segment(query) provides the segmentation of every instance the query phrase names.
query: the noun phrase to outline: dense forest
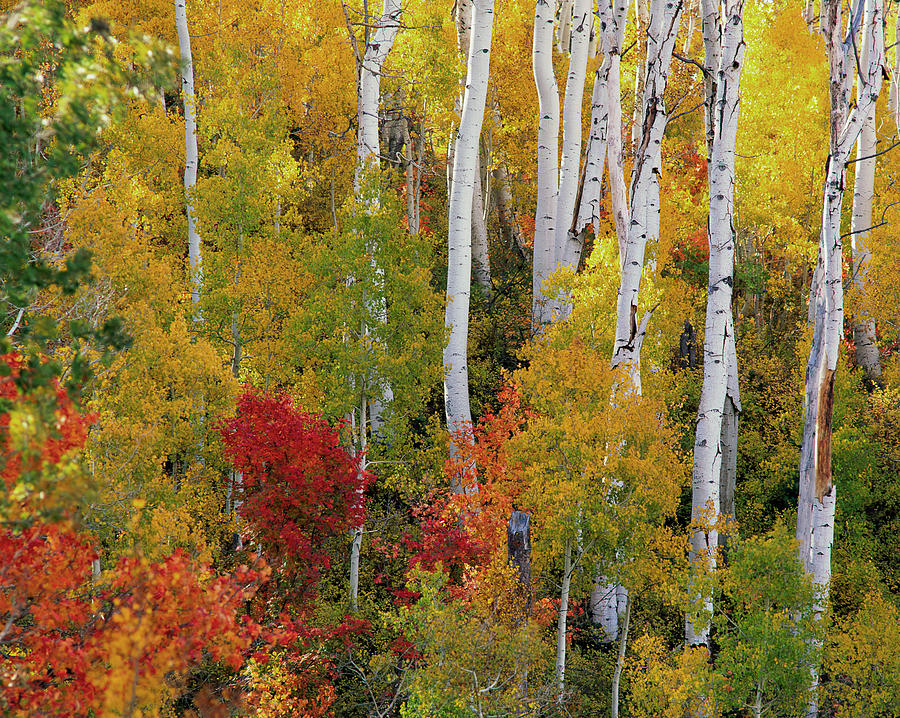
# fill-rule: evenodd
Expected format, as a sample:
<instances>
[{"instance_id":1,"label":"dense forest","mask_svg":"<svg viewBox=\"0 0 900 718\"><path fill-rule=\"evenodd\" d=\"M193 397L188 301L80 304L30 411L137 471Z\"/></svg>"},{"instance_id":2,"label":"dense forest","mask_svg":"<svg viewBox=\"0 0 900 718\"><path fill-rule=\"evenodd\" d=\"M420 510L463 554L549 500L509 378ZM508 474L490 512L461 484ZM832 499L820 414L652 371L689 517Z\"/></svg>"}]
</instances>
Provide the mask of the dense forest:
<instances>
[{"instance_id":1,"label":"dense forest","mask_svg":"<svg viewBox=\"0 0 900 718\"><path fill-rule=\"evenodd\" d=\"M0 25L0 708L3 716L249 716L446 718L519 716L895 718L900 715L900 366L900 3L886 0L205 0L5 0Z\"/></svg>"}]
</instances>

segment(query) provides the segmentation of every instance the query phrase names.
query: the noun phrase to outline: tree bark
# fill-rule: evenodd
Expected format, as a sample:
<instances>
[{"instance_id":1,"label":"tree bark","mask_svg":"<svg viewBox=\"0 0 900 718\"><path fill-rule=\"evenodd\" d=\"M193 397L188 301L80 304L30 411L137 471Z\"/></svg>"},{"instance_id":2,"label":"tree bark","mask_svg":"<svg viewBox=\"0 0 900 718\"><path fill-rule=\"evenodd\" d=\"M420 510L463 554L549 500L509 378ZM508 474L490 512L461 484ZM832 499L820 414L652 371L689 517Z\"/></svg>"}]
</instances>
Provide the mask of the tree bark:
<instances>
[{"instance_id":1,"label":"tree bark","mask_svg":"<svg viewBox=\"0 0 900 718\"><path fill-rule=\"evenodd\" d=\"M471 214L480 136L486 100L493 19L493 0L474 0L474 11L468 61L466 88L459 130L457 134L452 187L449 209L447 303L444 322L450 336L443 352L445 370L444 393L447 426L451 436L451 454L458 455L461 442L469 443L472 424L469 400L467 344L472 258ZM464 477L456 476L451 479L455 492L477 491L477 486L470 485Z\"/></svg>"},{"instance_id":2,"label":"tree bark","mask_svg":"<svg viewBox=\"0 0 900 718\"><path fill-rule=\"evenodd\" d=\"M585 163L575 211L576 219L572 229L579 232L592 223L596 235L599 230L600 211L603 191L603 179L604 161L609 165L609 180L612 211L621 256L627 231L627 195L623 167L621 92L620 66L621 62L621 48L626 27L628 0L599 0L598 13L601 30L598 44L604 58L595 75L592 102L591 130L585 152Z\"/></svg>"},{"instance_id":3,"label":"tree bark","mask_svg":"<svg viewBox=\"0 0 900 718\"><path fill-rule=\"evenodd\" d=\"M859 299L864 300L867 290L867 269L872 256L869 241L875 188L876 146L875 110L874 105L862 126L856 148L855 178L850 233L852 256L852 280ZM853 325L855 360L873 383L880 384L883 378L874 321L860 312ZM864 42L860 52L860 65L865 66L868 62L869 49ZM857 84L857 104L863 87Z\"/></svg>"},{"instance_id":4,"label":"tree bark","mask_svg":"<svg viewBox=\"0 0 900 718\"><path fill-rule=\"evenodd\" d=\"M366 173L378 170L380 157L379 120L380 82L384 64L399 30L399 21L402 10L401 0L384 0L383 11L373 29L368 31L364 54L359 66L358 99L357 170L355 176L355 188L358 198L362 190L362 180ZM393 393L389 382L384 382L384 387L379 394L370 397L369 415L373 432L380 432L384 425L384 413L393 401ZM384 269L373 259L376 252L372 251L372 267L376 283L380 287L376 295L371 298L371 313L378 324L383 325L387 323L387 306L384 291ZM370 211L378 207L371 206Z\"/></svg>"},{"instance_id":5,"label":"tree bark","mask_svg":"<svg viewBox=\"0 0 900 718\"><path fill-rule=\"evenodd\" d=\"M554 4L549 0L536 0L532 57L533 71L538 95L539 115L537 146L537 198L533 255L532 302L533 330L537 331L552 320L552 306L542 287L554 269L556 210L558 190L558 144L560 108L558 88L553 66L552 50L553 46Z\"/></svg>"},{"instance_id":6,"label":"tree bark","mask_svg":"<svg viewBox=\"0 0 900 718\"><path fill-rule=\"evenodd\" d=\"M624 618L617 659L612 680L611 703L611 718L618 718L619 714L619 690L620 680L624 664L625 652L630 625L630 621L632 605L632 597L629 595L627 599L627 603L624 614Z\"/></svg>"},{"instance_id":7,"label":"tree bark","mask_svg":"<svg viewBox=\"0 0 900 718\"><path fill-rule=\"evenodd\" d=\"M616 333L612 362L613 368L622 367L630 379L635 390L640 393L640 346L648 317L638 323L637 317L640 282L647 242L657 242L659 237L659 190L658 179L661 169L661 145L667 119L664 94L683 4L681 0L654 0L650 12L650 23L647 35L647 66L642 102L647 111L640 132L638 146L631 177L629 225L621 260L620 287L617 298Z\"/></svg>"},{"instance_id":8,"label":"tree bark","mask_svg":"<svg viewBox=\"0 0 900 718\"><path fill-rule=\"evenodd\" d=\"M900 50L896 49L900 46L900 9L898 9L895 24L895 34L894 38L895 56L895 62L891 80L889 95L889 106L898 134L900 134Z\"/></svg>"},{"instance_id":9,"label":"tree bark","mask_svg":"<svg viewBox=\"0 0 900 718\"><path fill-rule=\"evenodd\" d=\"M508 564L516 568L520 595L522 600L523 618L531 617L532 608L530 515L526 512L515 510L510 515L507 534L508 546Z\"/></svg>"},{"instance_id":10,"label":"tree bark","mask_svg":"<svg viewBox=\"0 0 900 718\"><path fill-rule=\"evenodd\" d=\"M201 247L194 208L192 194L196 185L199 159L196 130L196 103L191 45L186 10L186 0L176 0L175 5L176 26L181 60L182 87L185 129L185 159L184 186L188 227L188 248L190 279L189 283L195 321L202 322L202 311L199 306L203 281Z\"/></svg>"},{"instance_id":11,"label":"tree bark","mask_svg":"<svg viewBox=\"0 0 900 718\"><path fill-rule=\"evenodd\" d=\"M818 263L821 280L815 287L813 337L807 368L804 401L804 435L801 449L797 528L801 560L817 586L816 615L821 616L826 609L831 571L831 554L836 493L831 472L831 432L833 412L834 381L843 326L842 242L840 224L845 168L861 130L877 99L881 87L884 59L882 0L866 0L862 45L868 47L868 63L863 67L859 81L864 86L857 94L857 105L851 110L851 87L856 70L855 29L851 28L845 43L842 36L840 0L823 0L822 21L828 55L831 96L831 119L830 152L826 169ZM817 692L817 670L812 670L813 685L806 716L813 718L818 714Z\"/></svg>"},{"instance_id":12,"label":"tree bark","mask_svg":"<svg viewBox=\"0 0 900 718\"><path fill-rule=\"evenodd\" d=\"M488 298L492 294L492 289L488 236L484 202L481 164L480 156L476 156L475 179L473 186L472 227L473 241L472 249L473 271L475 283Z\"/></svg>"},{"instance_id":13,"label":"tree bark","mask_svg":"<svg viewBox=\"0 0 900 718\"><path fill-rule=\"evenodd\" d=\"M364 526L361 524L351 529L351 543L349 577L349 595L351 612L358 612L359 574L361 547ZM360 420L356 428L358 433L357 444L355 451L358 464L358 499L361 503L364 499L363 492L364 478L367 466L366 454L367 448L366 422L367 400L365 394L362 394L359 404Z\"/></svg>"},{"instance_id":14,"label":"tree bark","mask_svg":"<svg viewBox=\"0 0 900 718\"><path fill-rule=\"evenodd\" d=\"M564 99L562 123L563 135L557 201L554 249L555 265L577 269L582 247L581 234L574 230L576 197L580 172L582 121L582 109L589 39L593 18L590 0L575 0L572 24L571 52ZM563 319L570 311L570 302L560 302L558 308Z\"/></svg>"},{"instance_id":15,"label":"tree bark","mask_svg":"<svg viewBox=\"0 0 900 718\"><path fill-rule=\"evenodd\" d=\"M722 445L725 428L723 421L726 406L739 411L732 305L735 241L733 218L736 140L740 101L739 86L745 48L743 36L743 0L728 0L724 7L724 17L720 18L718 5L710 0L701 0L705 56L707 138L708 146L708 178L710 203L708 225L710 256L704 344L704 374L695 437L693 460L691 561L696 562L695 570L714 573L717 567L718 531L723 454L730 448ZM685 641L688 646L709 646L709 633L713 607L711 588L698 596L704 608L697 622L689 612L685 620Z\"/></svg>"},{"instance_id":16,"label":"tree bark","mask_svg":"<svg viewBox=\"0 0 900 718\"><path fill-rule=\"evenodd\" d=\"M557 684L557 700L560 707L564 706L565 692L566 642L567 626L567 618L571 581L573 571L572 558L572 541L567 539L564 556L564 566L560 596L560 602L558 615L557 638L557 648L555 669Z\"/></svg>"},{"instance_id":17,"label":"tree bark","mask_svg":"<svg viewBox=\"0 0 900 718\"><path fill-rule=\"evenodd\" d=\"M648 311L638 320L639 289L647 241L659 241L659 200L658 177L661 165L661 145L667 119L664 102L664 95L683 5L681 1L654 0L651 6L647 39L646 76L643 83L644 104L647 108L643 125L637 130L638 148L631 177L630 208L621 207L622 220L627 210L628 224L619 237L620 253L620 286L617 299L616 318L616 336L611 363L612 368L620 369L621 377L616 381L627 382L630 391L641 395L640 352L652 313ZM596 590L606 599L597 601L592 607L592 620L603 627L608 640L615 640L618 635L619 620L626 607L628 596L626 589L600 576L596 579ZM628 6L616 3L613 12L621 39ZM621 170L621 150L615 161L610 160L611 174L615 165ZM613 182L613 211L617 212L615 182ZM624 221L616 220L617 234ZM619 200L624 204L624 186ZM636 2L636 12L639 22L639 6ZM616 132L616 140L622 136Z\"/></svg>"}]
</instances>

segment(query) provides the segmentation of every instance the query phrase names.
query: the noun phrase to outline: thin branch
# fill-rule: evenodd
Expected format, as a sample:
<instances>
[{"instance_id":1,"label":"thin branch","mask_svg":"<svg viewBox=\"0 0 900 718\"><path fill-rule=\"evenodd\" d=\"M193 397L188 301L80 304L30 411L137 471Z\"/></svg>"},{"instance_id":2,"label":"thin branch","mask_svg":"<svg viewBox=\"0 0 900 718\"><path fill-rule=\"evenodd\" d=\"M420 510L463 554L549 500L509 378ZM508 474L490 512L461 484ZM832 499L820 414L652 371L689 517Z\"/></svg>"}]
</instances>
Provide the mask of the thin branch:
<instances>
[{"instance_id":1,"label":"thin branch","mask_svg":"<svg viewBox=\"0 0 900 718\"><path fill-rule=\"evenodd\" d=\"M6 335L8 337L12 336L16 332L20 325L25 310L24 307L19 309L17 316L12 326L8 331Z\"/></svg>"},{"instance_id":2,"label":"thin branch","mask_svg":"<svg viewBox=\"0 0 900 718\"><path fill-rule=\"evenodd\" d=\"M892 150L898 146L900 146L900 142L899 140L886 149L878 152L874 154L862 157L851 159L846 162L846 166L847 165L860 161L870 159L886 153Z\"/></svg>"},{"instance_id":3,"label":"thin branch","mask_svg":"<svg viewBox=\"0 0 900 718\"><path fill-rule=\"evenodd\" d=\"M667 125L673 122L677 119L681 117L689 114L704 106L706 102L702 102L697 105L689 110L684 111L672 117L667 120Z\"/></svg>"},{"instance_id":4,"label":"thin branch","mask_svg":"<svg viewBox=\"0 0 900 718\"><path fill-rule=\"evenodd\" d=\"M705 76L710 74L708 70L702 66L699 62L690 58L684 57L677 53L673 52L671 55L680 61L686 64L691 64L697 67L703 74Z\"/></svg>"}]
</instances>

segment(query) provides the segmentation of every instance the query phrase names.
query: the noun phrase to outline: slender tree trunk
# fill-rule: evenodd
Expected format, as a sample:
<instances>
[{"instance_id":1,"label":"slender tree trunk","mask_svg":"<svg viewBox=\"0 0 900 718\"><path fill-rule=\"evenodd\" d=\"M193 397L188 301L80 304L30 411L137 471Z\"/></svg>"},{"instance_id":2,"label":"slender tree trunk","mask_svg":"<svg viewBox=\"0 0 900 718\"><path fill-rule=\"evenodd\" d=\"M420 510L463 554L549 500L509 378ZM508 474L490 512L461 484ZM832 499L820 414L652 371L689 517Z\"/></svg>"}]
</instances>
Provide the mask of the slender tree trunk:
<instances>
[{"instance_id":1,"label":"slender tree trunk","mask_svg":"<svg viewBox=\"0 0 900 718\"><path fill-rule=\"evenodd\" d=\"M472 249L473 271L475 283L486 296L490 296L492 292L488 237L484 203L481 164L480 157L477 155L476 164L475 181L473 185L472 230L473 240Z\"/></svg>"},{"instance_id":2,"label":"slender tree trunk","mask_svg":"<svg viewBox=\"0 0 900 718\"><path fill-rule=\"evenodd\" d=\"M361 547L364 526L361 524L351 529L351 543L349 577L350 607L355 614L358 610L359 574ZM363 502L363 479L367 466L366 452L367 448L366 421L367 401L364 393L359 404L360 419L359 424L356 428L358 433L356 453L358 464L358 472L357 477L359 486L358 493L358 500Z\"/></svg>"},{"instance_id":3,"label":"slender tree trunk","mask_svg":"<svg viewBox=\"0 0 900 718\"><path fill-rule=\"evenodd\" d=\"M459 130L457 134L452 187L449 206L447 304L444 322L450 336L442 354L445 368L444 392L447 427L451 435L451 453L457 455L461 442L469 443L472 424L469 397L467 351L468 321L472 264L472 245L471 224L473 189L477 173L477 159L487 91L493 18L493 0L473 0L474 11L468 62L466 89ZM452 479L455 492L475 490L463 477L456 476Z\"/></svg>"},{"instance_id":4,"label":"slender tree trunk","mask_svg":"<svg viewBox=\"0 0 900 718\"><path fill-rule=\"evenodd\" d=\"M739 110L739 85L745 47L743 36L743 0L727 0L721 20L718 5L710 0L701 0L705 54L707 103L708 175L710 203L708 226L710 254L704 349L704 374L695 436L693 470L691 560L696 561L695 570L715 572L717 564L718 532L723 453L728 449L722 445L726 404L739 411L740 405L737 389L734 344L732 310L735 239L733 220L736 139ZM688 646L709 646L709 633L713 607L713 593L708 589L699 596L703 609L699 616L687 614L685 626L685 639Z\"/></svg>"},{"instance_id":5,"label":"slender tree trunk","mask_svg":"<svg viewBox=\"0 0 900 718\"><path fill-rule=\"evenodd\" d=\"M635 390L640 393L640 363L639 352L648 317L638 322L639 289L647 242L656 243L659 237L659 190L658 179L661 169L661 145L667 119L664 94L683 3L679 0L654 0L650 12L650 23L647 35L647 67L643 93L643 105L646 109L631 177L629 225L621 262L620 287L617 298L616 333L612 362L613 368L622 367L629 377Z\"/></svg>"},{"instance_id":6,"label":"slender tree trunk","mask_svg":"<svg viewBox=\"0 0 900 718\"><path fill-rule=\"evenodd\" d=\"M611 718L618 718L619 714L619 690L620 680L624 664L625 653L630 624L631 611L632 607L632 598L629 594L624 614L624 618L617 659L612 680L612 693Z\"/></svg>"},{"instance_id":7,"label":"slender tree trunk","mask_svg":"<svg viewBox=\"0 0 900 718\"><path fill-rule=\"evenodd\" d=\"M882 0L867 0L862 41L870 58L858 81L864 84L855 107L850 109L852 80L856 73L855 42L845 43L842 36L840 0L823 0L822 21L828 55L831 92L831 125L830 152L826 172L819 251L820 282L816 285L813 339L807 366L804 405L804 432L801 450L797 530L801 559L818 587L815 610L818 617L824 613L828 598L836 491L831 472L831 435L835 374L843 325L842 243L840 223L846 165L861 130L877 99L881 87L884 59ZM813 685L806 717L813 718L818 714L817 687L817 669L812 670Z\"/></svg>"},{"instance_id":8,"label":"slender tree trunk","mask_svg":"<svg viewBox=\"0 0 900 718\"><path fill-rule=\"evenodd\" d=\"M372 30L367 28L365 50L359 66L358 101L357 170L355 176L355 188L358 198L362 191L363 178L367 172L378 172L380 155L379 116L380 84L382 69L399 30L399 21L402 10L401 0L384 0L383 12ZM385 382L381 394L370 397L370 416L372 432L379 432L384 424L384 413L393 401L393 393L390 384ZM378 324L383 325L387 323L387 307L384 292L384 270L376 262L372 251L372 266L376 281L381 290L371 299L371 312ZM377 207L377 199L368 209L373 212Z\"/></svg>"},{"instance_id":9,"label":"slender tree trunk","mask_svg":"<svg viewBox=\"0 0 900 718\"><path fill-rule=\"evenodd\" d=\"M565 692L566 641L567 629L567 618L571 581L573 571L572 560L572 540L567 540L565 548L563 573L558 616L557 637L557 648L555 669L557 684L557 698L559 706L564 706Z\"/></svg>"},{"instance_id":10,"label":"slender tree trunk","mask_svg":"<svg viewBox=\"0 0 900 718\"><path fill-rule=\"evenodd\" d=\"M185 159L184 183L188 229L188 249L190 276L190 289L195 321L202 322L202 313L199 304L203 280L200 237L197 228L192 196L196 183L199 162L196 129L196 103L191 45L186 10L186 0L176 0L175 4L176 26L182 66L182 88L184 112L186 154Z\"/></svg>"},{"instance_id":11,"label":"slender tree trunk","mask_svg":"<svg viewBox=\"0 0 900 718\"><path fill-rule=\"evenodd\" d=\"M582 121L582 109L588 48L593 17L591 10L592 0L575 0L572 22L571 52L564 99L562 122L563 135L557 200L554 255L556 265L577 269L582 247L581 233L574 230L576 197L580 172ZM562 319L570 313L570 305L568 301L559 303Z\"/></svg>"},{"instance_id":12,"label":"slender tree trunk","mask_svg":"<svg viewBox=\"0 0 900 718\"><path fill-rule=\"evenodd\" d=\"M500 163L492 170L493 188L494 196L497 209L498 220L504 245L512 249L517 249L523 257L528 257L527 248L518 223L510 185L508 170L505 164Z\"/></svg>"},{"instance_id":13,"label":"slender tree trunk","mask_svg":"<svg viewBox=\"0 0 900 718\"><path fill-rule=\"evenodd\" d=\"M608 163L611 204L620 253L622 255L627 229L627 194L623 169L620 61L628 10L628 0L600 0L597 13L600 23L599 49L604 55L603 62L596 72L592 97L592 112L589 138L585 152L585 164L577 197L573 229L579 232L593 223L595 234L599 231L600 212L602 200L604 162Z\"/></svg>"},{"instance_id":14,"label":"slender tree trunk","mask_svg":"<svg viewBox=\"0 0 900 718\"><path fill-rule=\"evenodd\" d=\"M652 311L647 311L638 321L639 290L647 242L658 242L660 213L658 180L661 164L661 145L667 119L664 104L664 95L683 5L681 1L654 0L650 8L647 47L646 75L643 82L643 102L646 109L643 124L632 133L639 140L631 180L631 193L627 227L619 237L620 255L620 287L617 299L616 318L616 336L611 363L612 368L621 368L621 381L628 383L629 390L641 395L640 352ZM609 641L618 637L619 620L627 604L627 590L601 576L596 581L598 589L607 600L597 602L592 615L593 621L603 626ZM621 44L622 28L628 7L616 2L613 12L617 25L617 44ZM614 166L621 168L620 155L614 161L610 160L611 174ZM615 181L613 181L613 210L617 213ZM636 13L640 22L640 5L636 4ZM617 233L624 221L616 220ZM624 220L625 209L622 200L621 215ZM624 191L620 188L620 196L624 198Z\"/></svg>"},{"instance_id":15,"label":"slender tree trunk","mask_svg":"<svg viewBox=\"0 0 900 718\"><path fill-rule=\"evenodd\" d=\"M875 107L873 106L862 127L856 147L855 179L851 221L852 274L853 284L859 298L863 300L867 292L867 270L872 254L869 244L869 235L872 222L876 160L875 156L876 150ZM873 382L881 384L882 372L874 322L861 311L861 316L855 319L853 329L856 362ZM860 65L867 65L869 48L863 44L860 55ZM857 96L863 88L857 85Z\"/></svg>"},{"instance_id":16,"label":"slender tree trunk","mask_svg":"<svg viewBox=\"0 0 900 718\"><path fill-rule=\"evenodd\" d=\"M898 133L900 133L900 8L898 8L895 22L894 47L894 68L891 77L891 81L889 95L889 107Z\"/></svg>"},{"instance_id":17,"label":"slender tree trunk","mask_svg":"<svg viewBox=\"0 0 900 718\"><path fill-rule=\"evenodd\" d=\"M575 0L558 0L559 12L559 22L556 35L557 51L562 54L569 53L571 49L571 40L573 21L573 17Z\"/></svg>"},{"instance_id":18,"label":"slender tree trunk","mask_svg":"<svg viewBox=\"0 0 900 718\"><path fill-rule=\"evenodd\" d=\"M536 0L532 59L533 71L539 100L539 117L537 147L537 198L533 258L532 305L533 327L535 331L552 320L552 306L542 287L555 267L555 233L558 186L558 144L560 107L557 82L554 74L552 53L555 3L550 0Z\"/></svg>"},{"instance_id":19,"label":"slender tree trunk","mask_svg":"<svg viewBox=\"0 0 900 718\"><path fill-rule=\"evenodd\" d=\"M507 539L508 543L508 564L516 568L520 597L522 601L522 619L532 616L531 558L530 514L515 509L511 513L508 525Z\"/></svg>"},{"instance_id":20,"label":"slender tree trunk","mask_svg":"<svg viewBox=\"0 0 900 718\"><path fill-rule=\"evenodd\" d=\"M735 496L737 465L737 443L739 423L739 412L732 399L728 397L725 402L722 422L721 445L722 454L720 480L720 514L726 525L732 525L735 518ZM727 544L727 533L719 533L719 547L724 549Z\"/></svg>"}]
</instances>

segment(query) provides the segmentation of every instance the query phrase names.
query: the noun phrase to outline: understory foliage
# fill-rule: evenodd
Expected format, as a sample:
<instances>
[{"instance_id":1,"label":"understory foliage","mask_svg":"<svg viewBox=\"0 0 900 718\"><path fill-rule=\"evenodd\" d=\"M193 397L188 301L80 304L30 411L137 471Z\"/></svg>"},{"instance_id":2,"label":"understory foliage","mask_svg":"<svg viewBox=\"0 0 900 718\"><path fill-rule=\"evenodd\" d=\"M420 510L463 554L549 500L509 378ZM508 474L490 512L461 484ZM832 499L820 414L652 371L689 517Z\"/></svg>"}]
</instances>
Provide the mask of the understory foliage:
<instances>
[{"instance_id":1,"label":"understory foliage","mask_svg":"<svg viewBox=\"0 0 900 718\"><path fill-rule=\"evenodd\" d=\"M467 352L473 425L452 438L444 428L448 197L467 74L456 23L471 1L403 0L398 34L380 74L378 161L358 163L359 66L378 27L382 2L187 0L199 158L196 185L187 191L183 80L174 4L167 0L0 1L0 714L4 716L400 718L596 717L618 705L618 718L787 718L806 714L814 669L821 718L893 718L900 715L900 385L898 293L897 44L889 39L884 71L895 84L877 103L876 181L866 291L851 288L834 392L831 469L838 496L828 603L803 571L794 539L805 364L813 338L808 316L828 149L829 87L823 40L799 0L748 0L735 177L733 310L741 401L733 520L722 521L716 572L698 577L689 560L692 450L703 376L704 318L710 258L701 4L686 2L665 98L668 114L659 171L659 241L648 246L631 328L644 324L639 389L612 367L621 261L608 179L578 267L553 273L544 291L573 303L568 320L536 328L531 316L536 207L538 102L531 76L534 0L496 1L488 95L478 153L479 182L491 284L472 282ZM647 64L648 1L631 4L620 58L625 182L629 184L644 109L634 105ZM876 380L855 363L852 321L874 321L883 374ZM558 2L552 64L562 98L570 59L571 2ZM187 248L189 202L199 235L203 281L193 302ZM849 164L844 201L845 285L852 285L850 218L854 163ZM594 620L596 595L617 596L617 638ZM709 648L684 648L686 615L711 622ZM602 20L595 16L586 77L603 67ZM581 111L583 139L592 131L590 87ZM898 3L887 3L886 28L894 28ZM513 514L529 535L509 531ZM555 668L564 647L565 676Z\"/></svg>"}]
</instances>

